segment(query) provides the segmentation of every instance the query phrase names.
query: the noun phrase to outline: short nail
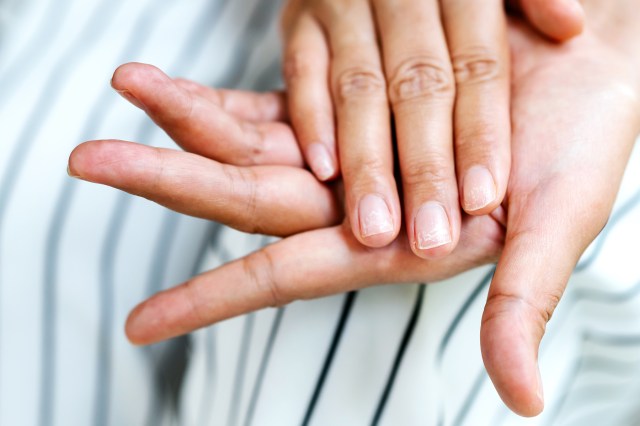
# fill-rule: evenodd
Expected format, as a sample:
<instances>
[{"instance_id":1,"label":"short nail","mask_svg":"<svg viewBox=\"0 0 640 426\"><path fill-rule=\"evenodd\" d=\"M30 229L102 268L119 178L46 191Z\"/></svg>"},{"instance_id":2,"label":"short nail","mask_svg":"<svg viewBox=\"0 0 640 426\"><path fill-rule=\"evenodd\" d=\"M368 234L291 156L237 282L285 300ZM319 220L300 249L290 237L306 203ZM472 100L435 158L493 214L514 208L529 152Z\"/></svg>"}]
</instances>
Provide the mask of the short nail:
<instances>
[{"instance_id":1,"label":"short nail","mask_svg":"<svg viewBox=\"0 0 640 426\"><path fill-rule=\"evenodd\" d=\"M463 205L465 210L470 211L478 210L483 208L495 201L497 194L495 182L492 175L488 169L482 166L472 166L467 172L464 178L463 185Z\"/></svg>"},{"instance_id":2,"label":"short nail","mask_svg":"<svg viewBox=\"0 0 640 426\"><path fill-rule=\"evenodd\" d=\"M335 168L332 159L326 146L321 143L313 143L307 147L307 159L312 170L319 180L325 180L331 178L335 173Z\"/></svg>"},{"instance_id":3,"label":"short nail","mask_svg":"<svg viewBox=\"0 0 640 426\"><path fill-rule=\"evenodd\" d=\"M415 231L417 248L423 250L434 248L445 245L451 242L452 238L450 228L450 224L445 210L439 203L433 202L426 202L418 211L415 218Z\"/></svg>"},{"instance_id":4,"label":"short nail","mask_svg":"<svg viewBox=\"0 0 640 426\"><path fill-rule=\"evenodd\" d=\"M126 90L116 90L118 94L119 94L128 101L137 107L144 110L145 108L143 104L128 90L124 89Z\"/></svg>"},{"instance_id":5,"label":"short nail","mask_svg":"<svg viewBox=\"0 0 640 426\"><path fill-rule=\"evenodd\" d=\"M80 178L80 176L76 174L75 174L71 171L70 166L67 166L67 173L69 177L76 178Z\"/></svg>"},{"instance_id":6,"label":"short nail","mask_svg":"<svg viewBox=\"0 0 640 426\"><path fill-rule=\"evenodd\" d=\"M393 221L388 206L384 199L378 195L368 194L362 198L359 204L359 217L361 236L366 237L391 232L394 230Z\"/></svg>"}]
</instances>

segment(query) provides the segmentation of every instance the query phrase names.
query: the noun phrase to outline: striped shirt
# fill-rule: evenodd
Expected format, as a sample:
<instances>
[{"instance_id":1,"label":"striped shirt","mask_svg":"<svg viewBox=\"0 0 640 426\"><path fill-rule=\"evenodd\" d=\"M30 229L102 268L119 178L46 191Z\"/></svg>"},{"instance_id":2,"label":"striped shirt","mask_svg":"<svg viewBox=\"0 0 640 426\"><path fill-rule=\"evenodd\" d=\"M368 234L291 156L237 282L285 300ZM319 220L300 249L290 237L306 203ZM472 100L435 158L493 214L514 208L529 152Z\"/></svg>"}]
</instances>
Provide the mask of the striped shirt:
<instances>
[{"instance_id":1,"label":"striped shirt","mask_svg":"<svg viewBox=\"0 0 640 426\"><path fill-rule=\"evenodd\" d=\"M500 401L482 366L478 337L480 318L493 267L475 269L439 284L388 285L262 311L225 321L182 338L145 348L132 347L121 329L129 309L148 295L249 252L270 241L266 238L242 234L217 224L176 214L144 200L104 187L69 179L64 171L69 153L81 140L115 138L172 148L172 141L137 109L124 102L108 85L115 67L130 60L155 64L169 73L216 86L262 90L280 86L277 18L281 2L274 0L27 0L0 0L0 425L374 425L640 425L640 272L635 264L640 233L640 152L634 153L610 223L583 256L543 341L540 358L546 401L546 411L536 419L522 419L510 413Z\"/></svg>"}]
</instances>

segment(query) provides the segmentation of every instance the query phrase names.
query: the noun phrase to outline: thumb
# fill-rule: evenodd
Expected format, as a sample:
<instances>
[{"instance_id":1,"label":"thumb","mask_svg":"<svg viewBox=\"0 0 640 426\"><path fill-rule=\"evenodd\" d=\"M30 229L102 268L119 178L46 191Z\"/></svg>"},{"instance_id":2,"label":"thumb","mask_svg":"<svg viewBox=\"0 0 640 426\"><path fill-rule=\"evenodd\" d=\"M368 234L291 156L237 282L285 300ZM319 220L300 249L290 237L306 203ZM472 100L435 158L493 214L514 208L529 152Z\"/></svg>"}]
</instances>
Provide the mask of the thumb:
<instances>
[{"instance_id":1,"label":"thumb","mask_svg":"<svg viewBox=\"0 0 640 426\"><path fill-rule=\"evenodd\" d=\"M536 29L548 37L558 41L565 41L580 34L583 30L585 17L583 7L578 0L517 0L508 2L523 11L527 19L532 25Z\"/></svg>"},{"instance_id":2,"label":"thumb","mask_svg":"<svg viewBox=\"0 0 640 426\"><path fill-rule=\"evenodd\" d=\"M504 403L514 412L523 416L534 416L540 413L544 407L542 385L538 368L538 349L547 324L562 295L569 277L586 245L579 234L566 231L569 227L558 220L559 214L553 214L551 209L538 208L536 212L519 215L510 215L509 219L517 218L508 222L505 246L492 281L482 320L481 335L482 355L486 369Z\"/></svg>"}]
</instances>

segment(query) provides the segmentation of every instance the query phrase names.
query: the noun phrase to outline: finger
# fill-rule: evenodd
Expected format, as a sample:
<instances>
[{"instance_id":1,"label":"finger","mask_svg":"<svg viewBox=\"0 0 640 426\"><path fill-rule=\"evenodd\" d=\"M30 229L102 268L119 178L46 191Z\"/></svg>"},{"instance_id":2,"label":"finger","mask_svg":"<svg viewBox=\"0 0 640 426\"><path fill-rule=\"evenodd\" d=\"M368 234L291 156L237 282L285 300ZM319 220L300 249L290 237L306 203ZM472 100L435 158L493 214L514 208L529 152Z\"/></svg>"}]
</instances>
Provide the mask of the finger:
<instances>
[{"instance_id":1,"label":"finger","mask_svg":"<svg viewBox=\"0 0 640 426\"><path fill-rule=\"evenodd\" d=\"M329 53L326 39L318 22L310 14L302 13L293 28L285 34L284 65L284 76L288 93L288 102L292 125L307 162L317 178L324 181L336 177L338 170L338 165L335 141L334 114L331 100L328 76L329 62Z\"/></svg>"},{"instance_id":2,"label":"finger","mask_svg":"<svg viewBox=\"0 0 640 426\"><path fill-rule=\"evenodd\" d=\"M284 92L267 92L263 93L249 92L239 90L217 89L212 88L187 79L179 78L172 80L182 88L187 90L193 94L199 96L216 105L229 114L243 120L255 122L286 121L289 119Z\"/></svg>"},{"instance_id":3,"label":"finger","mask_svg":"<svg viewBox=\"0 0 640 426\"><path fill-rule=\"evenodd\" d=\"M462 0L443 0L443 16L455 77L457 90L454 117L454 126L457 180L460 194L460 204L468 214L488 214L499 206L504 197L508 182L511 156L510 149L510 139L509 60L505 16L501 0L482 2Z\"/></svg>"},{"instance_id":4,"label":"finger","mask_svg":"<svg viewBox=\"0 0 640 426\"><path fill-rule=\"evenodd\" d=\"M522 10L530 22L538 31L551 38L558 41L565 41L580 34L583 30L585 21L584 9L578 0L510 0L510 4Z\"/></svg>"},{"instance_id":5,"label":"finger","mask_svg":"<svg viewBox=\"0 0 640 426\"><path fill-rule=\"evenodd\" d=\"M538 348L548 322L561 297L573 269L588 242L583 229L571 223L576 216L560 213L573 211L566 193L559 198L532 194L526 205L509 207L506 243L491 285L482 320L481 343L483 358L488 373L505 404L518 414L525 416L534 416L541 412L544 405L542 384L538 367Z\"/></svg>"},{"instance_id":6,"label":"finger","mask_svg":"<svg viewBox=\"0 0 640 426\"><path fill-rule=\"evenodd\" d=\"M393 108L403 189L405 215L411 247L417 255L425 258L442 256L450 253L458 242L460 231L460 216L453 151L452 124L452 115L455 87L446 42L440 21L440 13L437 0L419 2L405 0L396 2L374 1L382 41L390 101Z\"/></svg>"},{"instance_id":7,"label":"finger","mask_svg":"<svg viewBox=\"0 0 640 426\"><path fill-rule=\"evenodd\" d=\"M253 123L240 119L227 112L218 104L205 97L196 95L177 84L157 68L146 64L131 63L121 66L116 70L112 79L112 86L124 97L143 109L173 140L186 150L223 162L239 165L266 164L277 164L301 166L302 160L295 138L288 125L279 122ZM271 110L274 104L268 104L265 109ZM266 107L259 101L255 101L258 106ZM245 94L244 99L251 95Z\"/></svg>"},{"instance_id":8,"label":"finger","mask_svg":"<svg viewBox=\"0 0 640 426\"><path fill-rule=\"evenodd\" d=\"M362 243L371 247L381 247L391 242L398 234L401 225L399 200L393 170L393 155L390 125L390 113L386 96L385 83L371 10L366 0L338 2L317 12L329 36L332 55L331 74L332 94L337 116L339 154L346 195L347 212L355 236Z\"/></svg>"},{"instance_id":9,"label":"finger","mask_svg":"<svg viewBox=\"0 0 640 426\"><path fill-rule=\"evenodd\" d=\"M221 164L193 154L118 141L96 141L82 144L72 152L69 161L69 174L82 179L111 186L135 195L141 196L178 212L220 222L245 232L285 235L335 224L341 220L340 209L331 192L326 186L321 184L308 172L299 168L280 166L237 167Z\"/></svg>"},{"instance_id":10,"label":"finger","mask_svg":"<svg viewBox=\"0 0 640 426\"><path fill-rule=\"evenodd\" d=\"M406 246L406 239L383 248L374 250L367 249L356 240L350 230L342 226L308 232L287 238L264 248L248 256L196 277L179 286L157 294L134 309L127 320L126 334L133 343L148 344L189 332L234 316L271 306L281 306L296 300L322 297L385 282L411 282L440 279L490 260L496 255L498 244L486 238L487 227L497 229L489 217L473 217L469 227L469 238L458 246L459 255L440 260L426 261L413 255Z\"/></svg>"}]
</instances>

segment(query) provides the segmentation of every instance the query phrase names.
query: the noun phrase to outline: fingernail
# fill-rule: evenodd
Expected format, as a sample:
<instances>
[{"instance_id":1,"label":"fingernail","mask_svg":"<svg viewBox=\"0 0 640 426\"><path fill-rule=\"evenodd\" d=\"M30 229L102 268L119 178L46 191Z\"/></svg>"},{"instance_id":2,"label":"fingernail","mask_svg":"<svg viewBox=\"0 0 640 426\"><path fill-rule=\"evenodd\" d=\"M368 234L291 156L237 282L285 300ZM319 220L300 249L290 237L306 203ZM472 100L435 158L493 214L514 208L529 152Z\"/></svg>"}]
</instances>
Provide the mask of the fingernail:
<instances>
[{"instance_id":1,"label":"fingernail","mask_svg":"<svg viewBox=\"0 0 640 426\"><path fill-rule=\"evenodd\" d=\"M492 175L488 169L482 166L472 166L467 172L464 178L463 185L463 206L466 211L475 211L483 208L495 201L497 194L495 182Z\"/></svg>"},{"instance_id":2,"label":"fingernail","mask_svg":"<svg viewBox=\"0 0 640 426\"><path fill-rule=\"evenodd\" d=\"M433 202L426 202L418 211L415 218L415 231L417 248L423 250L434 248L448 244L452 241L449 219L444 209L439 203Z\"/></svg>"},{"instance_id":3,"label":"fingernail","mask_svg":"<svg viewBox=\"0 0 640 426\"><path fill-rule=\"evenodd\" d=\"M69 164L67 167L67 173L69 177L76 178L80 178L80 176L72 173Z\"/></svg>"},{"instance_id":4,"label":"fingernail","mask_svg":"<svg viewBox=\"0 0 640 426\"><path fill-rule=\"evenodd\" d=\"M584 14L584 8L581 2L577 0L572 0L574 1L567 1L565 2L568 8L570 8L571 12L575 15L579 16Z\"/></svg>"},{"instance_id":5,"label":"fingernail","mask_svg":"<svg viewBox=\"0 0 640 426\"><path fill-rule=\"evenodd\" d=\"M307 147L307 157L310 167L317 178L323 181L332 177L335 173L335 168L332 159L326 146L321 143L313 143Z\"/></svg>"},{"instance_id":6,"label":"fingernail","mask_svg":"<svg viewBox=\"0 0 640 426\"><path fill-rule=\"evenodd\" d=\"M115 91L128 101L137 107L144 110L145 108L143 104L128 90L117 90Z\"/></svg>"},{"instance_id":7,"label":"fingernail","mask_svg":"<svg viewBox=\"0 0 640 426\"><path fill-rule=\"evenodd\" d=\"M394 228L392 218L387 204L381 196L369 194L362 198L359 204L359 217L361 236L364 238L375 235L392 232Z\"/></svg>"}]
</instances>

